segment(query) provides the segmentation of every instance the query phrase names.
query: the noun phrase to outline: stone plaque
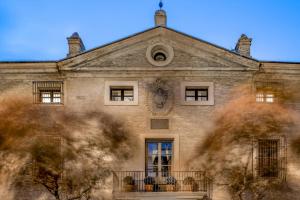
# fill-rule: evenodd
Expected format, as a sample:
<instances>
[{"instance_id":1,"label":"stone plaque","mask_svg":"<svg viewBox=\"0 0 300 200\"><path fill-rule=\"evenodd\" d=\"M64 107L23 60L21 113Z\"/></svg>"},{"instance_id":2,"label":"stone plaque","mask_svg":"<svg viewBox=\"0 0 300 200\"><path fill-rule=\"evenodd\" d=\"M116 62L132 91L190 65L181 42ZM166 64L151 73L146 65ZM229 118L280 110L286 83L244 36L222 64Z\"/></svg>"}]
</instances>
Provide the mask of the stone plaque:
<instances>
[{"instance_id":1,"label":"stone plaque","mask_svg":"<svg viewBox=\"0 0 300 200\"><path fill-rule=\"evenodd\" d=\"M169 119L151 119L151 129L169 129Z\"/></svg>"}]
</instances>

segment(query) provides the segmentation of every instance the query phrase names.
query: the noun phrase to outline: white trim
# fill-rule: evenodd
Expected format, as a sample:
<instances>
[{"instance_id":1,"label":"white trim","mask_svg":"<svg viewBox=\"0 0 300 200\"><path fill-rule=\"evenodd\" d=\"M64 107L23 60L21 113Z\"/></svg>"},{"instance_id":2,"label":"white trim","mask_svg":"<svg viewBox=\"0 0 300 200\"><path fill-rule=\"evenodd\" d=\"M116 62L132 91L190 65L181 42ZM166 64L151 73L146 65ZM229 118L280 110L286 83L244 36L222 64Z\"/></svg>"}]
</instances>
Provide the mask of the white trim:
<instances>
[{"instance_id":1,"label":"white trim","mask_svg":"<svg viewBox=\"0 0 300 200\"><path fill-rule=\"evenodd\" d=\"M105 82L104 101L104 105L121 106L131 106L138 105L138 81L107 81ZM110 87L112 87L113 86L121 86L119 87L126 86L132 86L134 91L134 100L132 101L111 101L110 98Z\"/></svg>"},{"instance_id":2,"label":"white trim","mask_svg":"<svg viewBox=\"0 0 300 200\"><path fill-rule=\"evenodd\" d=\"M214 105L214 83L212 82L181 82L181 105ZM208 101L186 101L185 98L185 93L186 87L207 87L208 89Z\"/></svg>"}]
</instances>

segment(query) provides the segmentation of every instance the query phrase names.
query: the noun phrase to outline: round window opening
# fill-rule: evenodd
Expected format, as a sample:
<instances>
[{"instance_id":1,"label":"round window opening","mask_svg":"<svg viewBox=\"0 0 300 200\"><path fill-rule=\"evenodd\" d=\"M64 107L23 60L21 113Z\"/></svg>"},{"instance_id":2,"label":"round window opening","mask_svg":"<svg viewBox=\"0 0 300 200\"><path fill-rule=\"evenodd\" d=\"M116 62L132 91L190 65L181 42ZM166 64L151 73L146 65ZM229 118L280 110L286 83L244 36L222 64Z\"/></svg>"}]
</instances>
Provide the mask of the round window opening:
<instances>
[{"instance_id":1,"label":"round window opening","mask_svg":"<svg viewBox=\"0 0 300 200\"><path fill-rule=\"evenodd\" d=\"M160 52L158 52L154 54L154 58L153 59L158 62L166 61L167 57L164 53Z\"/></svg>"},{"instance_id":2,"label":"round window opening","mask_svg":"<svg viewBox=\"0 0 300 200\"><path fill-rule=\"evenodd\" d=\"M174 52L172 47L164 43L156 43L156 44L149 46L147 50L146 56L149 63L155 66L165 66L169 64L170 64L174 57Z\"/></svg>"}]
</instances>

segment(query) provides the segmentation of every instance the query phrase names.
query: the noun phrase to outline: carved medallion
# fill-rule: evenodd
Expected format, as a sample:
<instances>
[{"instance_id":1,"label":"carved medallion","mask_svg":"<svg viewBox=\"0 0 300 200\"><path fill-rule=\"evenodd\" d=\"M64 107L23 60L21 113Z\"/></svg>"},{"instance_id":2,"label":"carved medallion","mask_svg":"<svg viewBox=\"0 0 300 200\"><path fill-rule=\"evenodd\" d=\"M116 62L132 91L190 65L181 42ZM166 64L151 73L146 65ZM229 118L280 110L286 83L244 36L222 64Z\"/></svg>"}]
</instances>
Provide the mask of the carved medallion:
<instances>
[{"instance_id":1,"label":"carved medallion","mask_svg":"<svg viewBox=\"0 0 300 200\"><path fill-rule=\"evenodd\" d=\"M150 111L155 115L166 115L172 110L174 102L173 88L172 87L167 81L161 79L157 79L152 83L148 84L147 88L148 92L147 103Z\"/></svg>"}]
</instances>

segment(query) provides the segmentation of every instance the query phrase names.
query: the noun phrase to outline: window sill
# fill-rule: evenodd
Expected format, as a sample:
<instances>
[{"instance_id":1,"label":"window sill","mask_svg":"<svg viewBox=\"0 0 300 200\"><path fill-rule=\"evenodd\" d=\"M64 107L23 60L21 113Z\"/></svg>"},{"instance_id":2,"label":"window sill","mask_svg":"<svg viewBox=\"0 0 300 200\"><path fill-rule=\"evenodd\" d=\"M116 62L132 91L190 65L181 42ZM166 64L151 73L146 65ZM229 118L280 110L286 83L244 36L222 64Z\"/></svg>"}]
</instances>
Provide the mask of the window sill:
<instances>
[{"instance_id":1,"label":"window sill","mask_svg":"<svg viewBox=\"0 0 300 200\"><path fill-rule=\"evenodd\" d=\"M108 102L107 102L103 105L108 106L138 106L138 102L137 101L129 102L120 102L110 101Z\"/></svg>"},{"instance_id":2,"label":"window sill","mask_svg":"<svg viewBox=\"0 0 300 200\"><path fill-rule=\"evenodd\" d=\"M51 106L56 107L61 107L65 105L62 103L59 104L55 103L34 103L34 105L43 106L49 106L53 107Z\"/></svg>"},{"instance_id":3,"label":"window sill","mask_svg":"<svg viewBox=\"0 0 300 200\"><path fill-rule=\"evenodd\" d=\"M183 101L181 104L181 105L186 106L214 106L214 102L210 101L203 102L191 101L192 102Z\"/></svg>"}]
</instances>

